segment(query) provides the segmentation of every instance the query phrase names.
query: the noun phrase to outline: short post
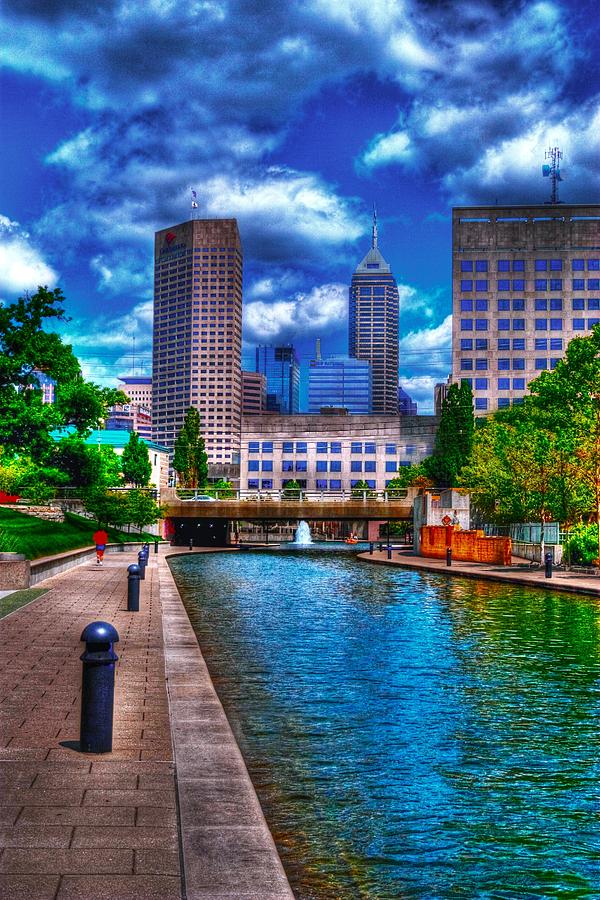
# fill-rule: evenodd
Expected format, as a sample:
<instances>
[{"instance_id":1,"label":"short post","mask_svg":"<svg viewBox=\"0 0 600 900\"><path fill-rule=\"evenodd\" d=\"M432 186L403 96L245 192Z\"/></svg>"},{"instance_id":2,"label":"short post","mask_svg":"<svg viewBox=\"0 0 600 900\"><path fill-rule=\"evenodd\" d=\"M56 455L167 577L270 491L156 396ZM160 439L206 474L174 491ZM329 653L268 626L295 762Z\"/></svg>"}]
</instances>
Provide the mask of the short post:
<instances>
[{"instance_id":1,"label":"short post","mask_svg":"<svg viewBox=\"0 0 600 900\"><path fill-rule=\"evenodd\" d=\"M158 554L158 548L159 544L158 540L155 540L154 543L154 553L157 554Z\"/></svg>"},{"instance_id":2,"label":"short post","mask_svg":"<svg viewBox=\"0 0 600 900\"><path fill-rule=\"evenodd\" d=\"M447 546L446 551L446 564L447 566L451 566L452 562L452 548Z\"/></svg>"},{"instance_id":3,"label":"short post","mask_svg":"<svg viewBox=\"0 0 600 900\"><path fill-rule=\"evenodd\" d=\"M189 550L192 550L193 548L193 539L194 538L190 537L189 542Z\"/></svg>"},{"instance_id":4,"label":"short post","mask_svg":"<svg viewBox=\"0 0 600 900\"><path fill-rule=\"evenodd\" d=\"M115 666L118 657L113 650L113 644L119 641L119 636L115 628L107 622L98 621L90 624L84 629L80 639L86 643L85 651L80 658L83 664L82 677L82 692L80 730L80 751L90 753L106 753L112 750Z\"/></svg>"},{"instance_id":5,"label":"short post","mask_svg":"<svg viewBox=\"0 0 600 900\"><path fill-rule=\"evenodd\" d=\"M142 549L138 553L138 564L140 575L141 580L145 580L145 576L146 558Z\"/></svg>"},{"instance_id":6,"label":"short post","mask_svg":"<svg viewBox=\"0 0 600 900\"><path fill-rule=\"evenodd\" d=\"M553 570L553 555L550 551L545 553L544 557L545 569L545 578L552 578Z\"/></svg>"},{"instance_id":7,"label":"short post","mask_svg":"<svg viewBox=\"0 0 600 900\"><path fill-rule=\"evenodd\" d=\"M369 541L369 551L370 555L372 555L374 550L374 544L372 540L370 543Z\"/></svg>"},{"instance_id":8,"label":"short post","mask_svg":"<svg viewBox=\"0 0 600 900\"><path fill-rule=\"evenodd\" d=\"M127 610L130 612L135 611L139 611L139 605L140 583L141 575L139 566L135 564L128 565L128 580L127 603Z\"/></svg>"},{"instance_id":9,"label":"short post","mask_svg":"<svg viewBox=\"0 0 600 900\"><path fill-rule=\"evenodd\" d=\"M392 549L389 543L388 542L387 549L387 559L390 560L392 559Z\"/></svg>"}]
</instances>

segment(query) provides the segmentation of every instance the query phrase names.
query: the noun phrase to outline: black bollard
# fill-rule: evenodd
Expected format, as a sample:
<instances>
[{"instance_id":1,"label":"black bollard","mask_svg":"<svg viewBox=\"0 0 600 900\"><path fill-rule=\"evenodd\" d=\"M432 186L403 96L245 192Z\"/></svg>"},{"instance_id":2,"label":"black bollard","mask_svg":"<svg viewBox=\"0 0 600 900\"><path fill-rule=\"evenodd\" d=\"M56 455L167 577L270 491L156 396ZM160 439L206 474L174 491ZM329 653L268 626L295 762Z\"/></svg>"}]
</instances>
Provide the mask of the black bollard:
<instances>
[{"instance_id":1,"label":"black bollard","mask_svg":"<svg viewBox=\"0 0 600 900\"><path fill-rule=\"evenodd\" d=\"M158 554L158 547L159 543L158 540L155 540L154 543L154 553L157 554Z\"/></svg>"},{"instance_id":2,"label":"black bollard","mask_svg":"<svg viewBox=\"0 0 600 900\"><path fill-rule=\"evenodd\" d=\"M390 560L392 559L392 549L390 545L388 543L387 548L387 559Z\"/></svg>"},{"instance_id":3,"label":"black bollard","mask_svg":"<svg viewBox=\"0 0 600 900\"><path fill-rule=\"evenodd\" d=\"M547 552L544 554L545 572L545 578L552 578L553 570L553 556L552 552Z\"/></svg>"},{"instance_id":4,"label":"black bollard","mask_svg":"<svg viewBox=\"0 0 600 900\"><path fill-rule=\"evenodd\" d=\"M140 575L141 580L145 580L145 573L146 559L145 555L141 549L138 553L138 564Z\"/></svg>"},{"instance_id":5,"label":"black bollard","mask_svg":"<svg viewBox=\"0 0 600 900\"><path fill-rule=\"evenodd\" d=\"M189 542L189 550L192 550L193 548L193 538L190 537Z\"/></svg>"},{"instance_id":6,"label":"black bollard","mask_svg":"<svg viewBox=\"0 0 600 900\"><path fill-rule=\"evenodd\" d=\"M369 544L369 551L370 555L372 555L374 550L374 545L372 541Z\"/></svg>"},{"instance_id":7,"label":"black bollard","mask_svg":"<svg viewBox=\"0 0 600 900\"><path fill-rule=\"evenodd\" d=\"M115 628L108 623L99 621L89 624L82 633L81 638L86 644L86 649L80 658L83 662L80 731L80 751L90 753L111 753L112 747L115 665L118 658L113 649L113 644L120 640Z\"/></svg>"},{"instance_id":8,"label":"black bollard","mask_svg":"<svg viewBox=\"0 0 600 900\"><path fill-rule=\"evenodd\" d=\"M447 546L446 551L446 564L447 566L451 566L452 562L452 548Z\"/></svg>"},{"instance_id":9,"label":"black bollard","mask_svg":"<svg viewBox=\"0 0 600 900\"><path fill-rule=\"evenodd\" d=\"M128 581L127 604L127 611L139 611L140 580L141 578L140 567L135 564L128 565Z\"/></svg>"}]
</instances>

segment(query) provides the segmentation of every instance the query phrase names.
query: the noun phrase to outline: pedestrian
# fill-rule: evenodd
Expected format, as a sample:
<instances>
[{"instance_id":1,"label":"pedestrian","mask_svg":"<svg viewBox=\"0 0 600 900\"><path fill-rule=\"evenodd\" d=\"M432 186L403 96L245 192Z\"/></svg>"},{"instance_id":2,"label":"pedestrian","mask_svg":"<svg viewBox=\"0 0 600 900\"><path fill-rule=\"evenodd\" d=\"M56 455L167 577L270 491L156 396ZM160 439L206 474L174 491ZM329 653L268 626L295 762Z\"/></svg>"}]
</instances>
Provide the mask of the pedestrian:
<instances>
[{"instance_id":1,"label":"pedestrian","mask_svg":"<svg viewBox=\"0 0 600 900\"><path fill-rule=\"evenodd\" d=\"M96 548L97 565L103 566L103 558L108 540L108 534L103 529L99 529L94 533L93 538Z\"/></svg>"}]
</instances>

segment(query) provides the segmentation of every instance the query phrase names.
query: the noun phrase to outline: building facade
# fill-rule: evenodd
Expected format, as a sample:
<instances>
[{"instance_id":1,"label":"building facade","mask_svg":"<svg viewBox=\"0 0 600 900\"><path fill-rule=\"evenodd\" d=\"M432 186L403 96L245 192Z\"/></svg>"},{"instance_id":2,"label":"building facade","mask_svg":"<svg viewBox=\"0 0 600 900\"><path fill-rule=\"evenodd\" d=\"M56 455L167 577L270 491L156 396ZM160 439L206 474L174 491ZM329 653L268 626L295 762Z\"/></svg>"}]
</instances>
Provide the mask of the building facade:
<instances>
[{"instance_id":1,"label":"building facade","mask_svg":"<svg viewBox=\"0 0 600 900\"><path fill-rule=\"evenodd\" d=\"M563 203L526 206L493 206L461 207L453 209L453 304L452 377L454 381L468 380L473 389L475 412L482 415L523 401L528 383L546 369L554 368L572 338L586 334L600 319L600 205L569 205Z\"/></svg>"},{"instance_id":2,"label":"building facade","mask_svg":"<svg viewBox=\"0 0 600 900\"><path fill-rule=\"evenodd\" d=\"M243 415L263 414L266 410L267 390L266 379L264 375L258 372L248 371L242 370L242 411Z\"/></svg>"},{"instance_id":3,"label":"building facade","mask_svg":"<svg viewBox=\"0 0 600 900\"><path fill-rule=\"evenodd\" d=\"M351 282L349 300L349 356L369 361L372 368L372 413L398 415L399 316L399 297L396 282L390 267L378 249L377 221L374 215L371 248L355 271Z\"/></svg>"},{"instance_id":4,"label":"building facade","mask_svg":"<svg viewBox=\"0 0 600 900\"><path fill-rule=\"evenodd\" d=\"M106 429L122 430L130 432L135 431L142 437L147 440L151 440L152 436L152 421L151 410L148 408L136 403L118 404L109 408L108 415L105 424Z\"/></svg>"},{"instance_id":5,"label":"building facade","mask_svg":"<svg viewBox=\"0 0 600 900\"><path fill-rule=\"evenodd\" d=\"M266 407L267 411L283 414L295 414L299 412L300 389L300 370L299 361L294 348L291 344L277 346L258 346L255 350L255 371L265 376L267 388Z\"/></svg>"},{"instance_id":6,"label":"building facade","mask_svg":"<svg viewBox=\"0 0 600 900\"><path fill-rule=\"evenodd\" d=\"M158 231L155 236L155 273L152 395L153 437L158 443L172 449L188 408L192 406L199 410L209 463L220 464L238 463L239 457L242 391L241 378L242 304L242 248L236 219L193 220Z\"/></svg>"},{"instance_id":7,"label":"building facade","mask_svg":"<svg viewBox=\"0 0 600 900\"><path fill-rule=\"evenodd\" d=\"M367 360L357 359L341 355L333 355L324 358L311 360L309 364L308 383L308 413L317 414L325 407L345 408L350 414L370 414L372 410L371 396L372 388L371 363Z\"/></svg>"},{"instance_id":8,"label":"building facade","mask_svg":"<svg viewBox=\"0 0 600 900\"><path fill-rule=\"evenodd\" d=\"M417 415L418 411L418 405L400 385L398 388L398 395L399 415L404 416L413 415Z\"/></svg>"},{"instance_id":9,"label":"building facade","mask_svg":"<svg viewBox=\"0 0 600 900\"><path fill-rule=\"evenodd\" d=\"M128 397L131 403L150 410L152 406L152 376L122 376L117 380L121 383L118 386Z\"/></svg>"},{"instance_id":10,"label":"building facade","mask_svg":"<svg viewBox=\"0 0 600 900\"><path fill-rule=\"evenodd\" d=\"M270 415L266 416L244 416L242 424L240 487L244 490L280 490L290 480L296 480L302 488L314 491L349 491L359 481L365 481L370 488L383 490L401 467L417 463L432 453L438 421L434 416L401 417L368 415L362 416L311 415L287 416Z\"/></svg>"}]
</instances>

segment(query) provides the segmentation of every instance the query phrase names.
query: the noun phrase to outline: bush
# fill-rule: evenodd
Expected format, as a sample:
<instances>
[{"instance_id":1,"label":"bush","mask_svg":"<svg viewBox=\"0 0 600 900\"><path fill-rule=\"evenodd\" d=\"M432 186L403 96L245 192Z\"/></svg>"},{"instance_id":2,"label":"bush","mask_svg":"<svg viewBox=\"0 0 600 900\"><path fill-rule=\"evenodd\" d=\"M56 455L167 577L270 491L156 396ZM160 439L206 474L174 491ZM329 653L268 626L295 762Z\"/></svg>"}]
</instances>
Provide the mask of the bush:
<instances>
[{"instance_id":1,"label":"bush","mask_svg":"<svg viewBox=\"0 0 600 900\"><path fill-rule=\"evenodd\" d=\"M589 565L596 564L598 559L598 528L596 524L588 525L579 524L573 527L569 533L568 539L565 543L565 550L567 558L571 564L580 565Z\"/></svg>"}]
</instances>

